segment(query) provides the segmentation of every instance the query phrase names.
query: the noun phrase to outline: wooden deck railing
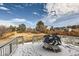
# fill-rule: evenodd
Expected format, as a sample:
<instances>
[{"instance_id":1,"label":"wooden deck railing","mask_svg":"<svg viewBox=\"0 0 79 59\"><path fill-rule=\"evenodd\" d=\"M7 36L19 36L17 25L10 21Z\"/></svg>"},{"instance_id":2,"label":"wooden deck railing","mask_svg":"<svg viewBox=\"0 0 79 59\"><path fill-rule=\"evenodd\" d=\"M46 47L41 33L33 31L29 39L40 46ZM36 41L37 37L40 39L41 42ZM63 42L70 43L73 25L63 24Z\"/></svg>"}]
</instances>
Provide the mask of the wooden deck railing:
<instances>
[{"instance_id":1,"label":"wooden deck railing","mask_svg":"<svg viewBox=\"0 0 79 59\"><path fill-rule=\"evenodd\" d=\"M15 38L14 38L10 41L5 44L1 45L0 48L0 56L7 56L12 55L12 54L17 48L20 40L21 41L22 41L23 44L23 36L19 36Z\"/></svg>"}]
</instances>

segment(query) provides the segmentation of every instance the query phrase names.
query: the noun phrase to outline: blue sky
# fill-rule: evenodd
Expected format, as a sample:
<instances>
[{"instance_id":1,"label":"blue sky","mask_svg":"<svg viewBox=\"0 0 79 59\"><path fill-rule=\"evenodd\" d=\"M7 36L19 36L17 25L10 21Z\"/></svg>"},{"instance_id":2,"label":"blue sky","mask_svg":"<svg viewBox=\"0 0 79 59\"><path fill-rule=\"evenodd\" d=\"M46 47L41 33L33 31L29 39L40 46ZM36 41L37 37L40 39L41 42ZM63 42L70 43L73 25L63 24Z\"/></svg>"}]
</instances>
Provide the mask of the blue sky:
<instances>
[{"instance_id":1,"label":"blue sky","mask_svg":"<svg viewBox=\"0 0 79 59\"><path fill-rule=\"evenodd\" d=\"M17 23L15 24L20 23L25 23L27 25L32 26L36 24L36 22L42 18L47 15L47 12L43 11L45 10L44 6L47 4L40 4L42 3L37 4L33 4L29 3L30 4L26 4L22 3L24 4L20 3L22 4L18 3L13 3L15 4L9 3L11 4L4 4L0 5L0 20L2 20L3 22L3 20L7 22L7 21L12 23ZM14 22L12 22L12 21L13 21Z\"/></svg>"},{"instance_id":2,"label":"blue sky","mask_svg":"<svg viewBox=\"0 0 79 59\"><path fill-rule=\"evenodd\" d=\"M61 4L49 3L50 4L44 3L3 3L5 4L1 3L0 4L0 25L17 25L22 23L26 24L27 27L35 27L36 23L40 20L41 20L46 24L44 25L51 26L60 26L58 27L70 25L79 24L79 4L73 4L75 3L69 4L64 3L66 4L59 3Z\"/></svg>"}]
</instances>

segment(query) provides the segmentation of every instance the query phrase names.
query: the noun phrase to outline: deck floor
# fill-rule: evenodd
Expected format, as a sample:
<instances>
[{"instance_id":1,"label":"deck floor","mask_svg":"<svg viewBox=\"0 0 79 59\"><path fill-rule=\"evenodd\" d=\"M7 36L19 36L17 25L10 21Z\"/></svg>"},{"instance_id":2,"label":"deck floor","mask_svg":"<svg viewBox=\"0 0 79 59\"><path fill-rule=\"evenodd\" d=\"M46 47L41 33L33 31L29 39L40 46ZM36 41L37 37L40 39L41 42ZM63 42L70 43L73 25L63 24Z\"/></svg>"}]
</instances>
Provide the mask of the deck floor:
<instances>
[{"instance_id":1,"label":"deck floor","mask_svg":"<svg viewBox=\"0 0 79 59\"><path fill-rule=\"evenodd\" d=\"M64 44L60 46L60 47L62 51L58 53L55 53L51 51L48 51L42 48L43 44L41 43L36 43L32 44L31 42L29 43L25 43L24 45L20 44L15 52L14 52L12 56L79 56L79 47L77 46L70 45Z\"/></svg>"}]
</instances>

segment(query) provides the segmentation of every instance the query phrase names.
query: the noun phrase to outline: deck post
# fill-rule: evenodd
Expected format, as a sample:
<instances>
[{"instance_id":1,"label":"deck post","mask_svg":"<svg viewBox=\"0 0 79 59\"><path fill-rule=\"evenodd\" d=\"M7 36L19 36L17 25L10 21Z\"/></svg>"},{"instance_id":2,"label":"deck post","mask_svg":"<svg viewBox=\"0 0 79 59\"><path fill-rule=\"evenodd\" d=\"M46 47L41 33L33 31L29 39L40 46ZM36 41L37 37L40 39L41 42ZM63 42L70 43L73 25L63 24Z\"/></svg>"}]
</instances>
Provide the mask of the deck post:
<instances>
[{"instance_id":1,"label":"deck post","mask_svg":"<svg viewBox=\"0 0 79 59\"><path fill-rule=\"evenodd\" d=\"M12 51L12 42L10 45L10 54Z\"/></svg>"}]
</instances>

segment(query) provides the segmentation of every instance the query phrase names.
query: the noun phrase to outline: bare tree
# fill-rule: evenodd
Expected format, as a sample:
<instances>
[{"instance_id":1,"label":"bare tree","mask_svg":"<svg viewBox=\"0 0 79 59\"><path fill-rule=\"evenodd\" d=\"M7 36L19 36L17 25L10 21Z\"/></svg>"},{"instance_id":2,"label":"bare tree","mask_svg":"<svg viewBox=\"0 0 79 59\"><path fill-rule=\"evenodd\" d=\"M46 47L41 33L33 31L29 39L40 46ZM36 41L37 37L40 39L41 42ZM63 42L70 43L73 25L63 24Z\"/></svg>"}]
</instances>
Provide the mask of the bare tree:
<instances>
[{"instance_id":1,"label":"bare tree","mask_svg":"<svg viewBox=\"0 0 79 59\"><path fill-rule=\"evenodd\" d=\"M3 34L7 31L7 28L5 26L1 25L0 28L0 37L4 35Z\"/></svg>"}]
</instances>

